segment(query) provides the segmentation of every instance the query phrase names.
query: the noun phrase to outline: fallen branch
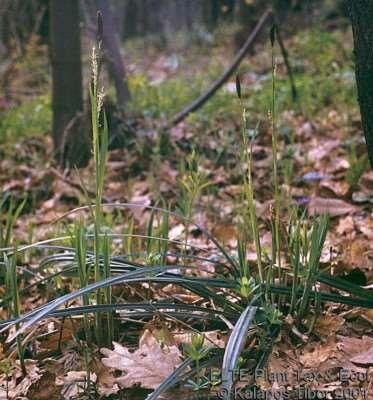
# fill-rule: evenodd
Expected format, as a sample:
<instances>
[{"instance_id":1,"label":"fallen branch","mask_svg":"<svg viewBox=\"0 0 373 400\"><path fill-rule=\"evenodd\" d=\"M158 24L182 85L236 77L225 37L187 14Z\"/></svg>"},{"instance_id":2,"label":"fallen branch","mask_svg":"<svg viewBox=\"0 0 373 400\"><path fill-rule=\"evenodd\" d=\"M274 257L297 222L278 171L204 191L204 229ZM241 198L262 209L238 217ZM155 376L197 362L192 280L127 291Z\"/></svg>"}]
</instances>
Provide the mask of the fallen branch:
<instances>
[{"instance_id":1,"label":"fallen branch","mask_svg":"<svg viewBox=\"0 0 373 400\"><path fill-rule=\"evenodd\" d=\"M224 72L219 79L216 80L207 91L176 115L172 119L169 123L169 126L173 126L177 124L183 120L191 113L195 111L199 108L222 86L229 78L237 68L251 46L252 46L261 30L269 18L273 17L273 13L271 9L267 9L263 14L251 33L242 47L236 55L232 63Z\"/></svg>"}]
</instances>

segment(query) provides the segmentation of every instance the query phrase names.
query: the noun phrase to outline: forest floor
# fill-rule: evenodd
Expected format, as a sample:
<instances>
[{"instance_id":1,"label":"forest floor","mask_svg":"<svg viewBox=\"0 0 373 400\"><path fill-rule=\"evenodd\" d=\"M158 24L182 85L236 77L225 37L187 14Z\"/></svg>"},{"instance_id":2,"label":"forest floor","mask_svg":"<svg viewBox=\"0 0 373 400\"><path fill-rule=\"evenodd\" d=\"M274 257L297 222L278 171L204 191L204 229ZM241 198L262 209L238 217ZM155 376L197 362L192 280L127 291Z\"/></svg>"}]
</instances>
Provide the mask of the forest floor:
<instances>
[{"instance_id":1,"label":"forest floor","mask_svg":"<svg viewBox=\"0 0 373 400\"><path fill-rule=\"evenodd\" d=\"M194 148L199 170L208 184L199 190L192 206L192 221L205 228L232 254L236 253L244 206L241 195L243 184L240 150L240 109L234 77L199 111L161 135L160 125L202 92L227 66L234 52L229 39L217 43L189 46L188 51L177 49L162 51L149 47L142 49L137 41L127 48L126 64L132 96L131 114L137 128L136 138L129 138L126 148L109 151L103 201L108 203L123 202L142 204L132 212L135 232L146 232L150 212L145 206L158 205L180 210L183 199L182 181L186 174L186 160L190 160ZM330 213L331 220L320 262L321 268L352 283L372 289L373 279L373 172L367 164L355 88L350 31L342 29L334 31L312 28L286 39L299 96L293 103L287 75L279 52L276 47L277 81L276 103L279 140L279 165L285 212L281 222L286 226L291 206L297 206L310 218L326 213ZM92 162L87 168L66 174L57 167L53 159L51 138L49 134L50 110L45 48L31 42L28 56L15 65L12 80L8 89L13 98L0 98L0 185L3 197L10 195L18 203L26 197L25 205L15 224L13 236L20 245L60 236L72 229L75 214L67 216L63 222L54 222L74 208L88 203L81 182L90 192L94 192ZM325 303L311 334L302 334L294 341L286 324L275 342L268 366L271 371L288 373L285 386L289 388L306 387L344 398L373 398L372 377L373 355L373 309L331 303ZM31 333L41 335L30 351L39 358L27 360L27 376L22 378L19 362L14 363L9 374L0 369L0 399L6 399L6 384L12 398L46 399L71 398L79 392L79 382L84 374L83 355L76 333L81 323L73 319L61 322L54 317ZM270 224L273 205L271 129L267 114L271 104L271 49L269 43L261 43L240 65L243 97L248 113L248 124L254 130L259 121L258 133L253 144L253 178L261 244L264 252L270 255L272 242ZM179 345L190 337L190 329L174 321L165 322L163 317L157 316L143 324L125 322L130 334L120 344L133 350L133 370L127 369L128 380L148 390L134 392L128 397L125 390L120 398L142 398L165 378L162 373L149 383L149 375L155 363L160 371L178 365L184 356ZM172 297L192 304L200 302L198 296L170 285L152 287L144 283L133 289L126 289L126 301ZM32 289L20 298L22 312L31 310L60 294L68 293L72 280L68 277ZM190 243L200 249L194 253L217 257L215 246L197 229L171 219L169 239L182 241L187 229ZM115 374L101 363L98 350L93 369L102 395L118 384ZM105 213L105 225L115 233L127 231L129 224L128 212ZM22 289L36 278L26 272L37 270L37 253L29 259L23 259L19 284ZM204 335L218 347L224 347L229 337L229 330L208 328ZM274 375L261 377L256 383L264 390L277 390L283 377ZM246 255L251 268L255 271L257 260L254 243L249 241ZM171 351L165 354L157 341L166 332L165 344ZM5 341L0 347L0 359L9 354ZM0 309L0 319L7 320L8 314L5 307ZM214 276L215 270L211 267L200 276ZM106 356L117 361L114 353L106 352ZM62 334L62 348L57 357L54 350L60 347ZM5 286L0 284L0 295L5 295ZM142 352L149 356L146 362L141 357ZM335 377L341 370L347 375Z\"/></svg>"}]
</instances>

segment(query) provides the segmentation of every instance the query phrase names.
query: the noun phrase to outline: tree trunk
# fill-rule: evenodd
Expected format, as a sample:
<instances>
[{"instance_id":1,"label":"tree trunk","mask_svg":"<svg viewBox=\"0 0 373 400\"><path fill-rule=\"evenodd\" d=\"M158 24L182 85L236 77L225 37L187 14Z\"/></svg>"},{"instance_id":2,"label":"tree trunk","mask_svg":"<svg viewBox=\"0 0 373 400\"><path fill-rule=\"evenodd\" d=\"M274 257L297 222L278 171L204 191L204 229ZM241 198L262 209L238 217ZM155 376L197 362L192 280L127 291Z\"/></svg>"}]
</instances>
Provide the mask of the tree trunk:
<instances>
[{"instance_id":1,"label":"tree trunk","mask_svg":"<svg viewBox=\"0 0 373 400\"><path fill-rule=\"evenodd\" d=\"M360 107L363 128L367 146L370 163L373 169L373 26L372 22L373 18L373 0L348 0L347 4L349 9L352 26L354 41L355 64L356 78L358 93L358 99Z\"/></svg>"},{"instance_id":2,"label":"tree trunk","mask_svg":"<svg viewBox=\"0 0 373 400\"><path fill-rule=\"evenodd\" d=\"M85 153L81 147L87 147L86 135L82 132L74 131L67 139L65 136L65 129L78 113L83 111L82 73L80 31L79 1L75 0L51 0L50 18L51 30L51 43L52 87L53 127L52 129L54 146L57 158L60 158L63 151L62 146L68 145L70 149L74 148L79 151L70 151L67 155L70 165L75 164L79 166L83 161L77 158Z\"/></svg>"}]
</instances>

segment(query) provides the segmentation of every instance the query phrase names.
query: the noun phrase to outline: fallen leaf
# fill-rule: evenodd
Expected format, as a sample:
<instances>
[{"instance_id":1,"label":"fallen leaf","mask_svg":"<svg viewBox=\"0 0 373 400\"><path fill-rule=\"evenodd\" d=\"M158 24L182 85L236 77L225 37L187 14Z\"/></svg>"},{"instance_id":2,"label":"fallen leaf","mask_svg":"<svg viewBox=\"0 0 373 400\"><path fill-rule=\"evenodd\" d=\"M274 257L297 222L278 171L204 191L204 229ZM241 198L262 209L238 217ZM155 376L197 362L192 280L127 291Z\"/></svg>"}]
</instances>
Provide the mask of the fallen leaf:
<instances>
[{"instance_id":1,"label":"fallen leaf","mask_svg":"<svg viewBox=\"0 0 373 400\"><path fill-rule=\"evenodd\" d=\"M296 385L300 385L296 378L296 371L300 370L299 360L294 350L290 348L288 344L284 342L275 344L271 353L269 357L267 370L270 372L280 374L283 376L283 373L286 373L286 383L293 386ZM268 378L268 382L263 382L267 384L270 384L268 388L273 387L277 384L281 384L281 378L271 382Z\"/></svg>"},{"instance_id":2,"label":"fallen leaf","mask_svg":"<svg viewBox=\"0 0 373 400\"><path fill-rule=\"evenodd\" d=\"M350 361L356 364L366 366L373 366L373 345L371 348L366 351L363 352L354 357L350 358Z\"/></svg>"},{"instance_id":3,"label":"fallen leaf","mask_svg":"<svg viewBox=\"0 0 373 400\"><path fill-rule=\"evenodd\" d=\"M185 228L183 224L179 224L170 229L168 236L170 240L173 240L180 239L181 236L185 229Z\"/></svg>"},{"instance_id":4,"label":"fallen leaf","mask_svg":"<svg viewBox=\"0 0 373 400\"><path fill-rule=\"evenodd\" d=\"M332 217L340 216L357 212L358 208L342 200L338 199L330 198L314 197L310 199L308 206L308 212L310 216L312 216L324 214L328 214Z\"/></svg>"},{"instance_id":5,"label":"fallen leaf","mask_svg":"<svg viewBox=\"0 0 373 400\"><path fill-rule=\"evenodd\" d=\"M41 377L40 369L37 365L36 361L28 359L25 362L26 371L27 373L25 377L22 377L22 373L19 361L16 362L15 366L12 371L10 377L8 377L8 397L6 391L6 378L5 374L0 374L0 400L17 399L27 395L27 393L32 384L38 381Z\"/></svg>"},{"instance_id":6,"label":"fallen leaf","mask_svg":"<svg viewBox=\"0 0 373 400\"><path fill-rule=\"evenodd\" d=\"M130 203L135 204L136 204L136 206L132 206L131 208L133 215L133 216L137 221L141 222L143 214L143 213L151 203L151 199L150 194L146 194L142 195L135 195L130 199Z\"/></svg>"},{"instance_id":7,"label":"fallen leaf","mask_svg":"<svg viewBox=\"0 0 373 400\"><path fill-rule=\"evenodd\" d=\"M339 197L343 197L348 193L349 189L349 185L348 183L344 181L325 180L320 183L320 188L325 190L325 195L327 191L328 192L333 194Z\"/></svg>"},{"instance_id":8,"label":"fallen leaf","mask_svg":"<svg viewBox=\"0 0 373 400\"><path fill-rule=\"evenodd\" d=\"M369 250L370 242L360 239L350 240L349 241L347 237L343 244L342 251L342 256L341 260L343 264L349 267L348 269L354 268L355 266L360 267L364 267L368 266L372 264L372 262L369 257Z\"/></svg>"},{"instance_id":9,"label":"fallen leaf","mask_svg":"<svg viewBox=\"0 0 373 400\"><path fill-rule=\"evenodd\" d=\"M345 322L344 318L340 317L339 315L327 314L318 319L317 323L315 325L315 332L321 336L326 338L330 336L335 334L341 327L344 323Z\"/></svg>"},{"instance_id":10,"label":"fallen leaf","mask_svg":"<svg viewBox=\"0 0 373 400\"><path fill-rule=\"evenodd\" d=\"M109 372L105 366L102 366L98 372L98 383L97 387L99 392L101 396L106 396L106 397L117 394L120 390L119 386L115 383L115 377Z\"/></svg>"},{"instance_id":11,"label":"fallen leaf","mask_svg":"<svg viewBox=\"0 0 373 400\"><path fill-rule=\"evenodd\" d=\"M336 344L334 339L331 335L326 343L321 343L323 344L317 343L316 345L312 344L304 349L303 353L299 357L300 362L302 363L303 367L308 368L317 368L327 360L331 358L336 351Z\"/></svg>"},{"instance_id":12,"label":"fallen leaf","mask_svg":"<svg viewBox=\"0 0 373 400\"><path fill-rule=\"evenodd\" d=\"M28 399L47 400L60 399L60 388L55 383L55 374L48 371L45 371L40 379L36 382L32 384L28 392Z\"/></svg>"},{"instance_id":13,"label":"fallen leaf","mask_svg":"<svg viewBox=\"0 0 373 400\"><path fill-rule=\"evenodd\" d=\"M371 351L373 347L373 338L368 336L363 336L362 338L342 336L337 336L339 340L337 344L337 348L339 351L339 355L341 359L344 363L343 367L351 370L353 369L357 371L363 372L367 372L367 369L372 362L372 356ZM354 359L359 356L361 358ZM363 363L358 362L359 360Z\"/></svg>"},{"instance_id":14,"label":"fallen leaf","mask_svg":"<svg viewBox=\"0 0 373 400\"><path fill-rule=\"evenodd\" d=\"M62 386L61 394L64 399L69 399L76 398L80 394L82 394L86 392L87 378L86 380L87 375L86 371L69 371L67 374L61 377L57 377L55 382L57 386ZM97 379L96 373L90 373L90 380L95 383Z\"/></svg>"},{"instance_id":15,"label":"fallen leaf","mask_svg":"<svg viewBox=\"0 0 373 400\"><path fill-rule=\"evenodd\" d=\"M328 166L327 171L328 173L333 175L337 173L342 171L346 171L350 166L349 161L344 158L338 157L334 157L331 159L331 163Z\"/></svg>"},{"instance_id":16,"label":"fallen leaf","mask_svg":"<svg viewBox=\"0 0 373 400\"><path fill-rule=\"evenodd\" d=\"M355 227L354 220L351 216L348 216L340 219L337 227L336 230L339 235L343 235L350 234L354 231Z\"/></svg>"},{"instance_id":17,"label":"fallen leaf","mask_svg":"<svg viewBox=\"0 0 373 400\"><path fill-rule=\"evenodd\" d=\"M354 192L352 195L352 200L356 203L372 203L373 205L373 193L372 191L366 192L361 191L357 192Z\"/></svg>"},{"instance_id":18,"label":"fallen leaf","mask_svg":"<svg viewBox=\"0 0 373 400\"><path fill-rule=\"evenodd\" d=\"M315 140L314 142L316 146L310 150L308 154L308 158L312 161L315 162L319 161L325 157L330 156L331 151L339 147L340 146L340 142L339 140L335 140L327 139L328 140L321 141L317 141Z\"/></svg>"},{"instance_id":19,"label":"fallen leaf","mask_svg":"<svg viewBox=\"0 0 373 400\"><path fill-rule=\"evenodd\" d=\"M373 215L372 215L365 218L356 220L355 223L357 226L358 230L360 230L368 239L373 240Z\"/></svg>"},{"instance_id":20,"label":"fallen leaf","mask_svg":"<svg viewBox=\"0 0 373 400\"><path fill-rule=\"evenodd\" d=\"M362 185L368 189L369 190L373 190L373 170L369 169L363 174L360 181Z\"/></svg>"},{"instance_id":21,"label":"fallen leaf","mask_svg":"<svg viewBox=\"0 0 373 400\"><path fill-rule=\"evenodd\" d=\"M215 238L216 237L223 244L225 244L233 239L236 239L237 237L236 227L232 225L224 224L218 224L213 228L212 232Z\"/></svg>"},{"instance_id":22,"label":"fallen leaf","mask_svg":"<svg viewBox=\"0 0 373 400\"><path fill-rule=\"evenodd\" d=\"M124 182L117 181L114 181L107 183L105 189L105 194L107 198L113 201L125 198L125 195L128 188L128 185Z\"/></svg>"},{"instance_id":23,"label":"fallen leaf","mask_svg":"<svg viewBox=\"0 0 373 400\"><path fill-rule=\"evenodd\" d=\"M55 179L53 182L53 193L58 196L58 200L62 200L66 202L69 202L78 204L86 202L86 199L82 191L78 189L79 184L69 183L68 181L64 181L60 179Z\"/></svg>"},{"instance_id":24,"label":"fallen leaf","mask_svg":"<svg viewBox=\"0 0 373 400\"><path fill-rule=\"evenodd\" d=\"M115 378L115 382L122 388L129 388L139 384L143 388L153 389L157 388L162 381L182 362L182 356L179 350L176 346L164 346L162 349L156 338L146 329L139 342L139 349L134 352L130 352L126 347L114 342L114 350L103 348L100 352L107 357L102 359L102 363L107 367L124 372L121 376Z\"/></svg>"}]
</instances>

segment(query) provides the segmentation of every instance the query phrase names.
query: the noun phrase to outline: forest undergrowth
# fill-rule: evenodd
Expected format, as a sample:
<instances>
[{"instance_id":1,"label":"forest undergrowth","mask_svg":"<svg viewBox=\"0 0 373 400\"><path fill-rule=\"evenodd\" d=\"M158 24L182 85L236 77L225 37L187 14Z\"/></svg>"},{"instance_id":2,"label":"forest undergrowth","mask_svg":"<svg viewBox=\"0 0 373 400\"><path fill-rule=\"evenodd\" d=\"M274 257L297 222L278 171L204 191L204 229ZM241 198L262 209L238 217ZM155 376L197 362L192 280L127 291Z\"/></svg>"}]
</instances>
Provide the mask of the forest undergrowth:
<instances>
[{"instance_id":1,"label":"forest undergrowth","mask_svg":"<svg viewBox=\"0 0 373 400\"><path fill-rule=\"evenodd\" d=\"M49 112L38 107L41 116L35 119L35 100L22 99L18 108L4 105L4 118L0 124L1 158L0 303L0 399L112 398L148 399L201 396L228 399L240 392L246 395L280 392L298 398L306 390L367 399L371 384L372 348L373 173L368 170L356 101L348 34L343 32L305 31L288 41L299 96L293 101L286 72L277 47L276 32L273 28L269 40L257 47L255 57L249 56L233 79L197 113L166 132L162 128L163 118L172 116L189 98L193 99L206 81L216 75L225 53L216 46L217 60L206 61L206 67L196 76L177 77L168 54L159 56L158 80L139 67L131 79L133 118L137 120L137 137L129 139L126 148L109 151L110 133L106 122L99 64L100 42L99 38L91 55L90 91L92 126L92 160L88 168L67 174L57 168L52 157L50 140L44 133ZM37 136L34 129L28 120L41 125ZM49 103L41 93L45 109Z\"/></svg>"}]
</instances>

